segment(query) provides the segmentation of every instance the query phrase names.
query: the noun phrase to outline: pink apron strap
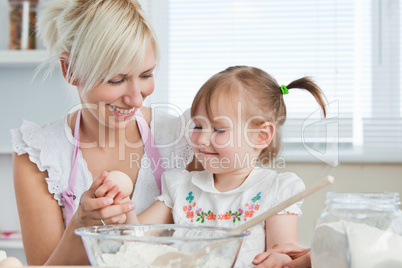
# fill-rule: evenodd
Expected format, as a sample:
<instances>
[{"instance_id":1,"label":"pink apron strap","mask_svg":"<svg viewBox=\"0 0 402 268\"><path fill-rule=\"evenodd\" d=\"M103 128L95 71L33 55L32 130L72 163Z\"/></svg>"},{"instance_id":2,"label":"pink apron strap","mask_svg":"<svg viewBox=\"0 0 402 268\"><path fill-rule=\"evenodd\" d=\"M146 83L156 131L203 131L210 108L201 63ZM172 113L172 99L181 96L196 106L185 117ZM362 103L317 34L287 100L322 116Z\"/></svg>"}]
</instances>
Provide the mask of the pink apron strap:
<instances>
[{"instance_id":1,"label":"pink apron strap","mask_svg":"<svg viewBox=\"0 0 402 268\"><path fill-rule=\"evenodd\" d=\"M72 166L70 175L68 188L62 192L62 200L64 205L65 211L65 215L66 227L74 214L74 204L75 196L74 191L77 175L77 159L79 148L80 135L79 130L81 115L81 109L79 109L77 115L74 131L74 151L72 159Z\"/></svg>"},{"instance_id":2,"label":"pink apron strap","mask_svg":"<svg viewBox=\"0 0 402 268\"><path fill-rule=\"evenodd\" d=\"M137 109L135 116L141 137L144 143L144 147L149 159L151 163L151 167L155 178L156 183L159 189L160 194L161 192L161 175L165 170L163 166L163 162L160 155L159 151L156 145L149 126L144 117L140 109Z\"/></svg>"},{"instance_id":3,"label":"pink apron strap","mask_svg":"<svg viewBox=\"0 0 402 268\"><path fill-rule=\"evenodd\" d=\"M151 167L155 178L155 180L160 192L161 192L161 176L164 171L162 160L159 151L156 146L155 142L149 127L143 115L139 109L137 109L136 114L136 120L140 133L142 139L144 143L145 152L146 151L151 163ZM80 136L79 130L81 115L81 108L77 115L74 131L74 151L72 161L72 166L70 175L68 188L62 192L62 200L64 205L65 211L65 215L66 227L74 214L74 202L75 198L74 191L77 175L77 158L79 150L79 146Z\"/></svg>"}]
</instances>

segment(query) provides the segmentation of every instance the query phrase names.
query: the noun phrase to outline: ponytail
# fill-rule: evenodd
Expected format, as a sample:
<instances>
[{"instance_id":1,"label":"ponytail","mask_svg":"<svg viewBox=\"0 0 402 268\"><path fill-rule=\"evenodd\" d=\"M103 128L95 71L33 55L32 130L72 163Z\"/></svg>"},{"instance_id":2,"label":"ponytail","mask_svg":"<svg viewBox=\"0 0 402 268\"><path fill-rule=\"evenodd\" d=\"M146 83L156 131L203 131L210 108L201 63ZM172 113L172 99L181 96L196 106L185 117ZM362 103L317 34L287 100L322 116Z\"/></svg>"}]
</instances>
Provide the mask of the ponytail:
<instances>
[{"instance_id":1,"label":"ponytail","mask_svg":"<svg viewBox=\"0 0 402 268\"><path fill-rule=\"evenodd\" d=\"M259 160L263 165L269 162L278 155L281 148L281 135L280 131L281 126L285 123L287 115L286 107L283 96L284 95L289 93L289 89L297 88L299 89L303 89L309 92L313 95L320 107L325 118L327 114L326 109L326 100L324 95L319 86L309 77L304 77L296 80L292 82L287 86L279 86L275 79L267 74L267 76L269 79L269 83L266 83L267 87L266 88L267 92L276 92L273 94L267 94L272 100L271 107L275 107L273 112L275 125L277 130L271 142L267 148L263 149L259 156ZM269 103L269 99L265 99L265 103ZM264 99L261 96L260 99ZM269 112L267 110L267 115Z\"/></svg>"},{"instance_id":2,"label":"ponytail","mask_svg":"<svg viewBox=\"0 0 402 268\"><path fill-rule=\"evenodd\" d=\"M291 82L287 87L287 89L297 88L299 89L303 89L311 93L314 97L321 108L321 109L323 113L324 117L326 117L325 97L322 92L319 86L309 77L304 77Z\"/></svg>"}]
</instances>

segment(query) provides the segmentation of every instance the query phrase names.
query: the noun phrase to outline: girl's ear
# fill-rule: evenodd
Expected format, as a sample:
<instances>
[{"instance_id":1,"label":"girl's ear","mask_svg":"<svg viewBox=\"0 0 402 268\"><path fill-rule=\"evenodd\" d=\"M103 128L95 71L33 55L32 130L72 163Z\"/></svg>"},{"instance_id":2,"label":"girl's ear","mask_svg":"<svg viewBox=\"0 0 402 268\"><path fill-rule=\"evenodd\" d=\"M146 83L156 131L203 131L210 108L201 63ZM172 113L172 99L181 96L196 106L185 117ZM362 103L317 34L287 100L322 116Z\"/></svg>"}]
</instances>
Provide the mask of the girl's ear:
<instances>
[{"instance_id":1,"label":"girl's ear","mask_svg":"<svg viewBox=\"0 0 402 268\"><path fill-rule=\"evenodd\" d=\"M67 77L67 71L69 66L68 65L68 61L64 58L61 57L60 60L61 70L64 77L67 82L74 86L76 86L79 84L77 83L76 82L76 81L71 82Z\"/></svg>"},{"instance_id":2,"label":"girl's ear","mask_svg":"<svg viewBox=\"0 0 402 268\"><path fill-rule=\"evenodd\" d=\"M274 124L270 122L266 121L268 122L265 122L258 127L259 130L257 134L257 138L255 141L255 149L263 149L269 146L275 134L276 129Z\"/></svg>"}]
</instances>

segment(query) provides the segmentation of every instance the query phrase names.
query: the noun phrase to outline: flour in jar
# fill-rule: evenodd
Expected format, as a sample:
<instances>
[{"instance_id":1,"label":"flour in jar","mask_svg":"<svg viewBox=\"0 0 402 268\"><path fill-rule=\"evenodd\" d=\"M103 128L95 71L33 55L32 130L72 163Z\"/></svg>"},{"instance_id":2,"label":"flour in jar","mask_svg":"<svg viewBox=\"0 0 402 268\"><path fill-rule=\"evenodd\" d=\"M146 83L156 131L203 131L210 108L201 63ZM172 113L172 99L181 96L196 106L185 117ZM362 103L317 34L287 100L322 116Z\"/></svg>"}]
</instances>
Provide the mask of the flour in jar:
<instances>
[{"instance_id":1,"label":"flour in jar","mask_svg":"<svg viewBox=\"0 0 402 268\"><path fill-rule=\"evenodd\" d=\"M347 221L342 221L333 223L323 224L316 228L314 238L316 245L318 254L314 256L318 263L325 263L330 267L349 267L346 263L350 260L350 268L398 268L402 267L402 236L396 234L388 230L385 231L369 225ZM349 255L344 258L339 258L339 256L346 256L344 252L347 247L349 250ZM331 251L331 254L328 254L324 251Z\"/></svg>"},{"instance_id":2,"label":"flour in jar","mask_svg":"<svg viewBox=\"0 0 402 268\"><path fill-rule=\"evenodd\" d=\"M111 254L108 253L102 254L99 258L103 259L97 263L103 263L104 266L133 267L145 268L152 267L157 267L152 265L151 265L156 258L166 253L171 252L175 252L179 251L176 248L165 245L160 245L141 243L127 243L122 246L118 252ZM196 268L214 268L231 267L231 261L230 259L218 256L210 256L208 255L198 260L197 260L194 266ZM171 266L174 267L181 267L176 263ZM169 265L164 267L170 267Z\"/></svg>"}]
</instances>

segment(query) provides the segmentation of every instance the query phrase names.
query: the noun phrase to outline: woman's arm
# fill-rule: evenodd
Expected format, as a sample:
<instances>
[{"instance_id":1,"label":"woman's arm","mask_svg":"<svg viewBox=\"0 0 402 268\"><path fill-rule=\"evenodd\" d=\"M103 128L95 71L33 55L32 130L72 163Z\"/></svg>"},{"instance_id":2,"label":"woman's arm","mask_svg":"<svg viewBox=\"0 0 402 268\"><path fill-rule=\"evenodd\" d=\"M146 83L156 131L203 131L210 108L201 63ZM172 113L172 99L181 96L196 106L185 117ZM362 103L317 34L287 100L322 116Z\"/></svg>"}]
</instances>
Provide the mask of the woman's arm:
<instances>
[{"instance_id":1,"label":"woman's arm","mask_svg":"<svg viewBox=\"0 0 402 268\"><path fill-rule=\"evenodd\" d=\"M101 225L101 219L108 224L123 223L125 220L125 214L130 212L135 208L134 204L130 202L112 205L116 196L119 191L115 187L110 184L104 184L107 175L104 171L99 177L95 179L89 189L82 194L79 205L64 233L64 234L57 247L46 264L54 265L89 264L81 239L81 238L74 234L75 229L88 226ZM69 255L78 254L74 259Z\"/></svg>"},{"instance_id":2,"label":"woman's arm","mask_svg":"<svg viewBox=\"0 0 402 268\"><path fill-rule=\"evenodd\" d=\"M61 210L57 202L49 192L45 179L48 173L39 171L36 165L29 160L28 154L18 155L14 152L13 159L14 185L18 211L25 253L28 265L43 265L50 257L57 246L64 232L64 225ZM79 254L79 247L83 250L82 243L76 243L76 248Z\"/></svg>"},{"instance_id":3,"label":"woman's arm","mask_svg":"<svg viewBox=\"0 0 402 268\"><path fill-rule=\"evenodd\" d=\"M100 219L106 219L111 223L117 222L121 215L134 209L134 205L131 202L117 205L112 205L113 199L110 195L111 191L104 190L111 187L102 183L106 177L104 174L95 179L89 190L83 193L80 200L80 204L66 229L65 230L61 209L57 202L49 192L45 179L48 173L39 171L36 165L30 161L27 154L20 155L14 154L13 164L14 174L14 184L17 204L25 253L28 265L56 265L89 264L87 256L80 237L74 234L74 230L80 227L97 225L101 224ZM100 192L106 196L96 198L95 194Z\"/></svg>"}]
</instances>

